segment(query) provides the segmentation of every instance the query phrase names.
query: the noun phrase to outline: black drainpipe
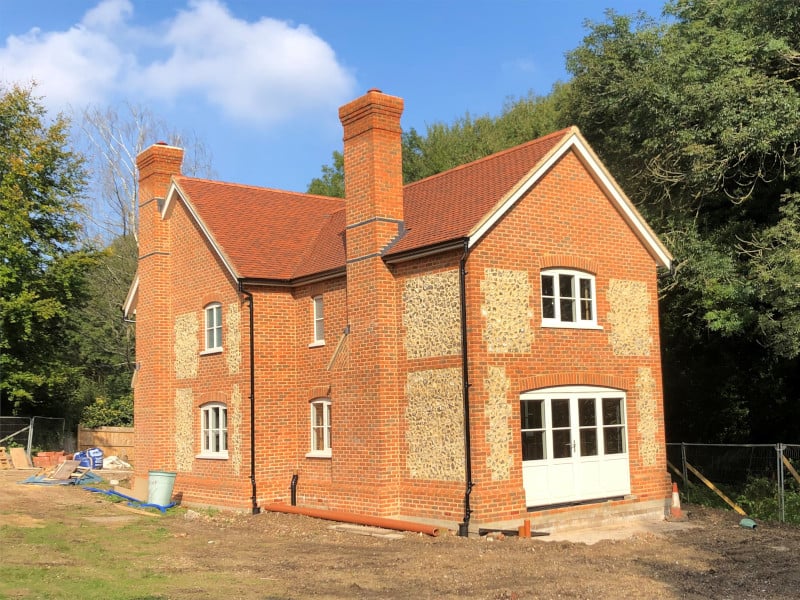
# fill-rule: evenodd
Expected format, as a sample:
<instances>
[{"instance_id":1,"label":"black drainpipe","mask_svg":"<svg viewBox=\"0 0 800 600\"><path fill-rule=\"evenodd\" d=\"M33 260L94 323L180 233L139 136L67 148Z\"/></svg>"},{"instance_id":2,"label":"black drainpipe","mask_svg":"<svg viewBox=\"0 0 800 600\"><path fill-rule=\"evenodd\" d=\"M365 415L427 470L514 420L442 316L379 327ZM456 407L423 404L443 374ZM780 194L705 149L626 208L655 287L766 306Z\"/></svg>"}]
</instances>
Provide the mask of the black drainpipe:
<instances>
[{"instance_id":1,"label":"black drainpipe","mask_svg":"<svg viewBox=\"0 0 800 600\"><path fill-rule=\"evenodd\" d=\"M249 396L250 404L250 475L252 494L251 498L252 514L259 514L260 510L257 503L257 494L255 469L256 465L255 428L255 369L254 362L255 358L254 345L254 307L253 294L243 288L243 280L239 279L238 284L239 292L246 296L249 307L249 329L250 383L250 392Z\"/></svg>"},{"instance_id":2,"label":"black drainpipe","mask_svg":"<svg viewBox=\"0 0 800 600\"><path fill-rule=\"evenodd\" d=\"M460 313L461 327L462 353L462 369L464 426L466 487L464 497L464 520L459 526L458 535L462 537L468 537L470 517L472 510L470 506L470 496L473 486L471 460L471 443L469 409L469 391L470 387L469 374L467 336L466 282L465 282L469 240L467 238L464 242L464 253L460 261L459 270Z\"/></svg>"}]
</instances>

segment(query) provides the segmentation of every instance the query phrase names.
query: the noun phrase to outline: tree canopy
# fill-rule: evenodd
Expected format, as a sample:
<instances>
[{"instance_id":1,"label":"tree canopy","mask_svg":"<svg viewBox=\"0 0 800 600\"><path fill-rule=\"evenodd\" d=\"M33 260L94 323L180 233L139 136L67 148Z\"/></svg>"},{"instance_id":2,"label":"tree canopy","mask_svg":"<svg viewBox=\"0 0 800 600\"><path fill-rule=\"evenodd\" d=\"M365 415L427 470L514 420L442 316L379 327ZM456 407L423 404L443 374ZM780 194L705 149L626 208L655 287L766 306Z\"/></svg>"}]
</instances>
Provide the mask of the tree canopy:
<instances>
[{"instance_id":1,"label":"tree canopy","mask_svg":"<svg viewBox=\"0 0 800 600\"><path fill-rule=\"evenodd\" d=\"M92 251L82 246L79 220L81 194L86 183L82 157L71 151L68 144L68 122L62 115L48 122L45 111L31 88L12 87L0 89L0 400L14 411L38 411L34 414L58 414L62 412L75 388L78 369L66 343L74 326L69 311L85 299L85 271L95 261Z\"/></svg>"},{"instance_id":2,"label":"tree canopy","mask_svg":"<svg viewBox=\"0 0 800 600\"><path fill-rule=\"evenodd\" d=\"M666 5L666 22L608 13L606 22L592 24L583 44L567 57L572 77L566 114L575 121L677 257L675 271L661 280L665 383L669 423L675 435L712 441L733 436L777 440L793 434L786 417L800 415L797 405L800 340L800 94L800 5L793 1L717 0L680 0Z\"/></svg>"}]
</instances>

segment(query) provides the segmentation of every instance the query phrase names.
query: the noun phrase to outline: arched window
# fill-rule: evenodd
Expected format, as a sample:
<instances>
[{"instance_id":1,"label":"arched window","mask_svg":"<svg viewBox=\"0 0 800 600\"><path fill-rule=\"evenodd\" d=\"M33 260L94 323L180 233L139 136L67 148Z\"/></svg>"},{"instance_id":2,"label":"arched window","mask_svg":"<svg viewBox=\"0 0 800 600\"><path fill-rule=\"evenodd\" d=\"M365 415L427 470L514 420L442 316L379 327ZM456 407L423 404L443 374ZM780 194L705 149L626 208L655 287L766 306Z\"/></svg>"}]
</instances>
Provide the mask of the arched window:
<instances>
[{"instance_id":1,"label":"arched window","mask_svg":"<svg viewBox=\"0 0 800 600\"><path fill-rule=\"evenodd\" d=\"M307 456L314 457L331 457L331 401L327 398L318 398L310 401L310 445L311 449Z\"/></svg>"},{"instance_id":2,"label":"arched window","mask_svg":"<svg viewBox=\"0 0 800 600\"><path fill-rule=\"evenodd\" d=\"M597 328L595 277L586 272L569 269L545 269L541 273L542 327Z\"/></svg>"},{"instance_id":3,"label":"arched window","mask_svg":"<svg viewBox=\"0 0 800 600\"><path fill-rule=\"evenodd\" d=\"M227 409L224 403L214 402L206 404L201 407L201 433L202 445L200 457L209 458L228 458L227 433Z\"/></svg>"},{"instance_id":4,"label":"arched window","mask_svg":"<svg viewBox=\"0 0 800 600\"><path fill-rule=\"evenodd\" d=\"M205 351L222 351L222 308L221 304L216 302L210 304L205 307Z\"/></svg>"},{"instance_id":5,"label":"arched window","mask_svg":"<svg viewBox=\"0 0 800 600\"><path fill-rule=\"evenodd\" d=\"M324 303L323 296L320 295L313 298L313 341L309 346L321 346L325 345L324 323Z\"/></svg>"}]
</instances>

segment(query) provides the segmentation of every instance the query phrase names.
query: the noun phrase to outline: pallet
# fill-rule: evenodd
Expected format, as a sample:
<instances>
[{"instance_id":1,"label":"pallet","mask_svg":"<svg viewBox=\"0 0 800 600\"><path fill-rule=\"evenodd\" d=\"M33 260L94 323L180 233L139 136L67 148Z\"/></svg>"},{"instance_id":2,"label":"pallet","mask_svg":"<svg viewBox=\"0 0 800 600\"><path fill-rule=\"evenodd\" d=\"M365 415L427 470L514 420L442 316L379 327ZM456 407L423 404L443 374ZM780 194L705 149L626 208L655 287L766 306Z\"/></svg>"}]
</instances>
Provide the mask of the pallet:
<instances>
[{"instance_id":1,"label":"pallet","mask_svg":"<svg viewBox=\"0 0 800 600\"><path fill-rule=\"evenodd\" d=\"M14 468L10 458L6 451L6 447L0 447L0 470L6 470Z\"/></svg>"}]
</instances>

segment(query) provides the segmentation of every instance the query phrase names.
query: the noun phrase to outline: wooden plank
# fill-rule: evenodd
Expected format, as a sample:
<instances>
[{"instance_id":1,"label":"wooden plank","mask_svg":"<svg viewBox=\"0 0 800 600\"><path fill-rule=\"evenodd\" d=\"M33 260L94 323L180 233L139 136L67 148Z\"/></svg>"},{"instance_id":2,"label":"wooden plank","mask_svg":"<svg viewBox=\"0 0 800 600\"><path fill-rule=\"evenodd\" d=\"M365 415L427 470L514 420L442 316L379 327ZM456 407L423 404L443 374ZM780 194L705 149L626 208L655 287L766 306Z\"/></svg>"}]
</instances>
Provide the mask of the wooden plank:
<instances>
[{"instance_id":1,"label":"wooden plank","mask_svg":"<svg viewBox=\"0 0 800 600\"><path fill-rule=\"evenodd\" d=\"M792 475L797 482L800 483L800 476L786 456L782 456L783 463Z\"/></svg>"},{"instance_id":2,"label":"wooden plank","mask_svg":"<svg viewBox=\"0 0 800 600\"><path fill-rule=\"evenodd\" d=\"M159 517L163 513L157 512L151 512L127 506L127 505L116 503L112 505L119 509L124 511L131 512L145 516L155 517Z\"/></svg>"},{"instance_id":3,"label":"wooden plank","mask_svg":"<svg viewBox=\"0 0 800 600\"><path fill-rule=\"evenodd\" d=\"M52 476L54 479L61 480L68 480L80 465L80 461L68 460L63 463L60 463L56 468Z\"/></svg>"},{"instance_id":4,"label":"wooden plank","mask_svg":"<svg viewBox=\"0 0 800 600\"><path fill-rule=\"evenodd\" d=\"M686 462L687 468L703 482L708 487L713 491L739 514L743 516L747 516L746 512L729 498L697 470L690 463Z\"/></svg>"},{"instance_id":5,"label":"wooden plank","mask_svg":"<svg viewBox=\"0 0 800 600\"><path fill-rule=\"evenodd\" d=\"M19 447L10 448L11 459L16 469L29 469L33 467L30 461L24 448Z\"/></svg>"},{"instance_id":6,"label":"wooden plank","mask_svg":"<svg viewBox=\"0 0 800 600\"><path fill-rule=\"evenodd\" d=\"M682 479L683 475L681 471L676 468L670 461L667 461L667 464L668 468L672 470L676 475Z\"/></svg>"}]
</instances>

